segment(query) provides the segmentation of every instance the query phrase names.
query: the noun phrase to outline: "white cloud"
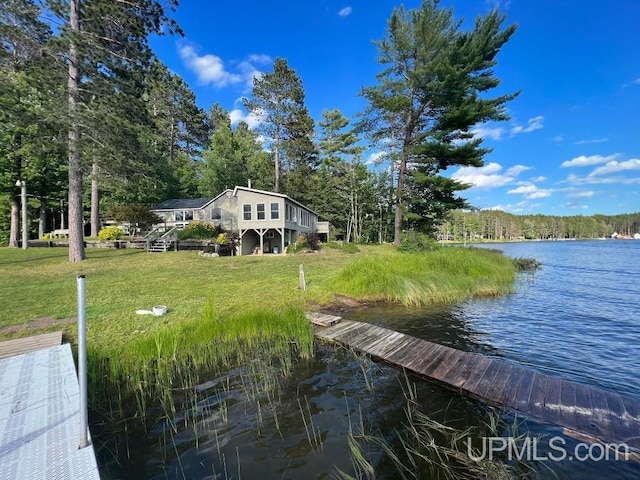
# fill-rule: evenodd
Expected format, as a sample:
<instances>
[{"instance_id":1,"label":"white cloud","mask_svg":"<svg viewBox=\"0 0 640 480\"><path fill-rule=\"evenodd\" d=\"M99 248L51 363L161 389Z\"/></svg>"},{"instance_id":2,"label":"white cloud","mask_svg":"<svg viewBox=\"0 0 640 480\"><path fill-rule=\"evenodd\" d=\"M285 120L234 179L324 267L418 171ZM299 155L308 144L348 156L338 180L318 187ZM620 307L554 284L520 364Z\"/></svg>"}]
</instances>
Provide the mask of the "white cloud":
<instances>
[{"instance_id":1,"label":"white cloud","mask_svg":"<svg viewBox=\"0 0 640 480\"><path fill-rule=\"evenodd\" d=\"M218 88L239 82L243 79L240 75L228 72L225 67L220 57L210 54L199 56L194 48L189 45L182 45L178 50L179 56L188 68L195 72L198 78L198 82L204 84L212 84Z\"/></svg>"},{"instance_id":2,"label":"white cloud","mask_svg":"<svg viewBox=\"0 0 640 480\"><path fill-rule=\"evenodd\" d=\"M504 128L500 127L490 127L485 124L482 124L470 130L474 137L479 138L487 138L495 140L500 140L503 136L505 132Z\"/></svg>"},{"instance_id":3,"label":"white cloud","mask_svg":"<svg viewBox=\"0 0 640 480\"><path fill-rule=\"evenodd\" d=\"M640 85L640 78L638 78L632 83Z\"/></svg>"},{"instance_id":4,"label":"white cloud","mask_svg":"<svg viewBox=\"0 0 640 480\"><path fill-rule=\"evenodd\" d=\"M586 156L582 155L580 156L564 162L560 165L563 167L578 167L595 165L609 162L614 160L619 157L619 154L612 154L614 155L604 156L598 155Z\"/></svg>"},{"instance_id":5,"label":"white cloud","mask_svg":"<svg viewBox=\"0 0 640 480\"><path fill-rule=\"evenodd\" d=\"M571 201L563 205L564 207L574 209L587 209L590 208L586 205L581 205L575 202Z\"/></svg>"},{"instance_id":6,"label":"white cloud","mask_svg":"<svg viewBox=\"0 0 640 480\"><path fill-rule=\"evenodd\" d=\"M523 185L518 187L518 188L507 191L508 194L530 194L535 192L539 189L535 186L536 185L530 184L526 185Z\"/></svg>"},{"instance_id":7,"label":"white cloud","mask_svg":"<svg viewBox=\"0 0 640 480\"><path fill-rule=\"evenodd\" d=\"M352 7L350 6L349 6L342 8L338 13L338 15L342 17L346 17L350 15L352 12Z\"/></svg>"},{"instance_id":8,"label":"white cloud","mask_svg":"<svg viewBox=\"0 0 640 480\"><path fill-rule=\"evenodd\" d=\"M523 172L531 169L533 167L529 167L522 165L516 165L514 166L509 168L505 173L505 175L515 177L519 175L519 174Z\"/></svg>"},{"instance_id":9,"label":"white cloud","mask_svg":"<svg viewBox=\"0 0 640 480\"><path fill-rule=\"evenodd\" d=\"M506 10L510 7L511 1L512 0L485 0L485 4L487 4L491 9Z\"/></svg>"},{"instance_id":10,"label":"white cloud","mask_svg":"<svg viewBox=\"0 0 640 480\"><path fill-rule=\"evenodd\" d=\"M366 165L367 164L377 164L384 160L388 155L388 152L382 151L378 151L380 152L375 152L370 154L365 160Z\"/></svg>"},{"instance_id":11,"label":"white cloud","mask_svg":"<svg viewBox=\"0 0 640 480\"><path fill-rule=\"evenodd\" d=\"M539 183L543 182L547 180L547 177L541 176L537 176L539 177L534 177L529 180L532 182Z\"/></svg>"},{"instance_id":12,"label":"white cloud","mask_svg":"<svg viewBox=\"0 0 640 480\"><path fill-rule=\"evenodd\" d=\"M270 56L262 54L252 54L238 64L238 69L246 85L250 90L253 86L253 82L254 78L259 78L262 76L262 72L256 66L272 64L272 60Z\"/></svg>"},{"instance_id":13,"label":"white cloud","mask_svg":"<svg viewBox=\"0 0 640 480\"><path fill-rule=\"evenodd\" d=\"M221 58L213 54L199 55L194 46L187 43L178 44L178 53L183 62L189 69L195 73L200 84L211 84L218 88L225 87L231 85L244 83L248 87L252 87L254 77L259 77L261 73L257 66L270 64L272 60L268 55L262 54L251 54L241 61L236 62L237 66L235 72L229 70Z\"/></svg>"},{"instance_id":14,"label":"white cloud","mask_svg":"<svg viewBox=\"0 0 640 480\"><path fill-rule=\"evenodd\" d=\"M593 139L581 140L574 143L577 145L588 144L592 144L603 143L608 141L610 140L606 137L602 137L604 138L599 138Z\"/></svg>"},{"instance_id":15,"label":"white cloud","mask_svg":"<svg viewBox=\"0 0 640 480\"><path fill-rule=\"evenodd\" d=\"M551 196L553 191L554 190L546 189L541 189L537 191L530 194L525 197L528 199L532 199L547 198Z\"/></svg>"},{"instance_id":16,"label":"white cloud","mask_svg":"<svg viewBox=\"0 0 640 480\"><path fill-rule=\"evenodd\" d=\"M607 184L612 184L629 185L640 184L640 177L631 178L618 176L612 177L603 177L589 175L588 177L582 177L572 174L570 174L567 178L566 182L571 184L578 185Z\"/></svg>"},{"instance_id":17,"label":"white cloud","mask_svg":"<svg viewBox=\"0 0 640 480\"><path fill-rule=\"evenodd\" d=\"M522 201L516 204L496 205L483 210L498 210L500 211L516 213L524 211L525 209L529 209L532 207L526 201Z\"/></svg>"},{"instance_id":18,"label":"white cloud","mask_svg":"<svg viewBox=\"0 0 640 480\"><path fill-rule=\"evenodd\" d=\"M510 132L511 136L514 136L521 133L528 133L543 128L543 124L544 116L537 116L529 119L526 126L518 125L512 127Z\"/></svg>"},{"instance_id":19,"label":"white cloud","mask_svg":"<svg viewBox=\"0 0 640 480\"><path fill-rule=\"evenodd\" d=\"M230 111L229 114L232 126L238 123L243 120L252 129L261 124L264 120L262 116L257 114L251 113L247 113L241 109L237 108Z\"/></svg>"},{"instance_id":20,"label":"white cloud","mask_svg":"<svg viewBox=\"0 0 640 480\"><path fill-rule=\"evenodd\" d=\"M558 135L554 137L553 136L553 141L560 143L564 141L564 137L562 135Z\"/></svg>"},{"instance_id":21,"label":"white cloud","mask_svg":"<svg viewBox=\"0 0 640 480\"><path fill-rule=\"evenodd\" d=\"M504 173L500 173L503 167L497 163L493 162L481 167L462 167L452 174L451 178L460 182L469 184L479 188L491 188L506 185L514 182L517 176L522 171L523 166L516 166L509 169Z\"/></svg>"},{"instance_id":22,"label":"white cloud","mask_svg":"<svg viewBox=\"0 0 640 480\"><path fill-rule=\"evenodd\" d=\"M590 198L597 193L591 190L587 190L585 191L581 191L569 193L567 195L568 198Z\"/></svg>"},{"instance_id":23,"label":"white cloud","mask_svg":"<svg viewBox=\"0 0 640 480\"><path fill-rule=\"evenodd\" d=\"M514 189L507 191L507 194L519 194L523 195L528 199L533 199L546 198L551 196L554 190L550 189L541 189L531 183L526 183Z\"/></svg>"},{"instance_id":24,"label":"white cloud","mask_svg":"<svg viewBox=\"0 0 640 480\"><path fill-rule=\"evenodd\" d=\"M591 177L602 175L608 175L608 174L631 170L640 170L640 159L631 159L622 162L618 162L614 160L608 162L604 165L597 168L588 175Z\"/></svg>"}]
</instances>

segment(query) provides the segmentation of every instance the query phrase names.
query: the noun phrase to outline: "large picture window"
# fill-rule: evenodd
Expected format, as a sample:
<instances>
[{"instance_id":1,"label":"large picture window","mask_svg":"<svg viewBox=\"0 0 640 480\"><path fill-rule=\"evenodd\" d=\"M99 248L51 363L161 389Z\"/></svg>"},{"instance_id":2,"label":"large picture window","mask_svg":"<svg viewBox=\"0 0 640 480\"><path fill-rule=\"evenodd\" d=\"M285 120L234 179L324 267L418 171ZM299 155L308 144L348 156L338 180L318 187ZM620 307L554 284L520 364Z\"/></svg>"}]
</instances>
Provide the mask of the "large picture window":
<instances>
[{"instance_id":1,"label":"large picture window","mask_svg":"<svg viewBox=\"0 0 640 480\"><path fill-rule=\"evenodd\" d=\"M266 219L265 210L265 204L257 204L257 220L264 220Z\"/></svg>"},{"instance_id":2,"label":"large picture window","mask_svg":"<svg viewBox=\"0 0 640 480\"><path fill-rule=\"evenodd\" d=\"M270 217L272 220L277 219L279 219L279 203L271 203L270 206Z\"/></svg>"},{"instance_id":3,"label":"large picture window","mask_svg":"<svg viewBox=\"0 0 640 480\"><path fill-rule=\"evenodd\" d=\"M244 204L243 207L243 219L246 221L251 221L252 212L251 205L249 204Z\"/></svg>"}]
</instances>

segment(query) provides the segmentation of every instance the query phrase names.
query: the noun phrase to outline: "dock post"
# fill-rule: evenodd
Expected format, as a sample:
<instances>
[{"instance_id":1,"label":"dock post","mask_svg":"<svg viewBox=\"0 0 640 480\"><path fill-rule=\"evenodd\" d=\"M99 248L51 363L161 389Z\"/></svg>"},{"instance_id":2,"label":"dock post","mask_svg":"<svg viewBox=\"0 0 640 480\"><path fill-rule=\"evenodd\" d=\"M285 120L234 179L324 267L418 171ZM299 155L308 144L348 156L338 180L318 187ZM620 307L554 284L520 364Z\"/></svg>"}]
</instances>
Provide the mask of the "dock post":
<instances>
[{"instance_id":1,"label":"dock post","mask_svg":"<svg viewBox=\"0 0 640 480\"><path fill-rule=\"evenodd\" d=\"M79 391L79 450L89 446L88 433L88 413L87 390L87 369L86 346L85 285L85 275L81 274L77 278L78 314L78 369Z\"/></svg>"}]
</instances>

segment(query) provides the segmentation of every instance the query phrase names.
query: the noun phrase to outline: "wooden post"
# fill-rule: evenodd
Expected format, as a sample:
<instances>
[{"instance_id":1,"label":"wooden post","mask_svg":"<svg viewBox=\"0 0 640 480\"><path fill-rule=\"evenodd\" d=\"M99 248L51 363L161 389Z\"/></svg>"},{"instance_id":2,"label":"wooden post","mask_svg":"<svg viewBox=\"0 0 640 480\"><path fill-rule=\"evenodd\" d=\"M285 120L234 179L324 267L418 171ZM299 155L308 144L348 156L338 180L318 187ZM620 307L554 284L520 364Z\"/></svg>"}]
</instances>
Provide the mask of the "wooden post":
<instances>
[{"instance_id":1,"label":"wooden post","mask_svg":"<svg viewBox=\"0 0 640 480\"><path fill-rule=\"evenodd\" d=\"M303 264L299 264L299 288L302 290L306 290L305 274L304 273Z\"/></svg>"}]
</instances>

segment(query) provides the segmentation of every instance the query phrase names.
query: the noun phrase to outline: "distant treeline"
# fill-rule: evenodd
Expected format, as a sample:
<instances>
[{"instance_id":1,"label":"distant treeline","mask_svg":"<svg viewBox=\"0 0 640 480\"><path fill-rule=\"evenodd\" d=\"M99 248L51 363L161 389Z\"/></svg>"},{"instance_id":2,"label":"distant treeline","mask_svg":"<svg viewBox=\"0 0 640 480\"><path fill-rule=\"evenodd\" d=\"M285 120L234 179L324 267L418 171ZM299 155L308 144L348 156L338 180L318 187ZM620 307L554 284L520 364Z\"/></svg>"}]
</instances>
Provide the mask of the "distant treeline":
<instances>
[{"instance_id":1,"label":"distant treeline","mask_svg":"<svg viewBox=\"0 0 640 480\"><path fill-rule=\"evenodd\" d=\"M437 239L459 241L479 239L492 240L547 239L579 239L609 237L615 232L622 235L632 236L636 233L640 233L640 212L636 213L616 215L569 216L529 215L517 215L495 210L468 211L457 210L450 212L446 221L441 224L436 233Z\"/></svg>"}]
</instances>

